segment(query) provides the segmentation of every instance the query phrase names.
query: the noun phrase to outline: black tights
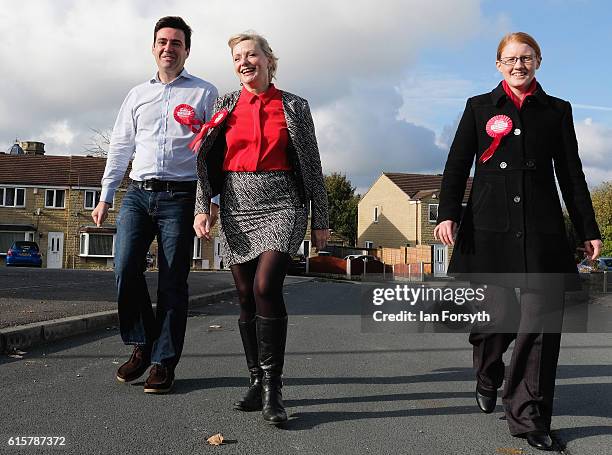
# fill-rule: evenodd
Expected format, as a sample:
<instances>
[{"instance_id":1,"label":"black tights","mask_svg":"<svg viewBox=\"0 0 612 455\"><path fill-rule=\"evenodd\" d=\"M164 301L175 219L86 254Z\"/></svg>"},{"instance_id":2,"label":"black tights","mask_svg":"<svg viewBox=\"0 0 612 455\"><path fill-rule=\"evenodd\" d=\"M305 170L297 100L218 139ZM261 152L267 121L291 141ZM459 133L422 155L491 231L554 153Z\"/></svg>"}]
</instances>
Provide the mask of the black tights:
<instances>
[{"instance_id":1,"label":"black tights","mask_svg":"<svg viewBox=\"0 0 612 455\"><path fill-rule=\"evenodd\" d=\"M238 292L241 310L240 315L240 321L245 322L252 320L257 315L269 318L279 318L287 315L283 297L283 285L289 262L289 254L276 251L265 251L258 257L248 262L230 266Z\"/></svg>"}]
</instances>

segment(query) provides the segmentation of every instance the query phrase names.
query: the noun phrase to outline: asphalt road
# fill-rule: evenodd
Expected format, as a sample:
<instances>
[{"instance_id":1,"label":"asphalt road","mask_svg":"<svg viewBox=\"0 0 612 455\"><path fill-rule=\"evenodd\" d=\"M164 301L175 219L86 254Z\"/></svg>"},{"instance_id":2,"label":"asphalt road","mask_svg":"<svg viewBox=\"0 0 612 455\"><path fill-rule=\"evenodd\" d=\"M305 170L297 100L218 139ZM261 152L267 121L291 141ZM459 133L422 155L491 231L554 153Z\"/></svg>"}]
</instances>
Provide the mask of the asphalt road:
<instances>
[{"instance_id":1,"label":"asphalt road","mask_svg":"<svg viewBox=\"0 0 612 455\"><path fill-rule=\"evenodd\" d=\"M1 297L9 299L42 299L48 301L60 300L65 301L116 301L116 285L114 273L109 271L62 269L10 268L0 268L0 288L2 292ZM231 286L233 282L230 271L213 272L199 271L192 271L189 277L190 295L205 293L215 289L219 282ZM146 273L149 292L153 302L156 302L157 271L150 271Z\"/></svg>"},{"instance_id":2,"label":"asphalt road","mask_svg":"<svg viewBox=\"0 0 612 455\"><path fill-rule=\"evenodd\" d=\"M290 419L283 429L264 424L259 413L243 413L231 410L231 403L242 393L247 382L243 354L236 326L237 301L221 301L191 314L183 359L179 365L174 393L162 396L144 395L141 382L134 385L117 384L114 379L115 369L131 352L121 343L116 328L50 345L27 353L22 360L0 357L0 453L124 453L197 454L204 453L247 454L421 454L520 455L542 453L530 448L524 440L510 437L500 406L491 416L480 413L474 404L471 353L465 334L391 334L362 332L359 305L360 285L350 283L306 282L285 287L290 322L286 361L284 397ZM567 446L566 454L612 454L612 340L609 334L564 334L558 377L553 426L555 439ZM10 436L65 436L66 446L49 449L38 447L8 447L7 442ZM230 443L220 447L208 446L206 438L220 431Z\"/></svg>"},{"instance_id":3,"label":"asphalt road","mask_svg":"<svg viewBox=\"0 0 612 455\"><path fill-rule=\"evenodd\" d=\"M20 268L14 269L0 268L0 329L35 322L117 309L115 273L108 271L66 270ZM188 281L190 296L196 296L212 292L233 288L234 284L230 271L201 272L195 271L190 273ZM145 272L150 297L154 304L157 300L157 285L158 275L155 271ZM287 281L295 279L288 276Z\"/></svg>"}]
</instances>

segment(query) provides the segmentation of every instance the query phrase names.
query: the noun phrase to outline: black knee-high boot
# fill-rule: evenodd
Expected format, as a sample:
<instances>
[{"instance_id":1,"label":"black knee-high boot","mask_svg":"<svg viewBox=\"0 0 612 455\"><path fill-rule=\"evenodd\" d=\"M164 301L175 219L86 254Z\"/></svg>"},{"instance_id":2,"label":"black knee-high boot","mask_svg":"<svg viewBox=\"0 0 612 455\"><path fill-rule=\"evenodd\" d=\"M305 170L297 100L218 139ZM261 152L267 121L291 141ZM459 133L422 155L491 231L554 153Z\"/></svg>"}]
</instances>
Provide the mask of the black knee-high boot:
<instances>
[{"instance_id":1,"label":"black knee-high boot","mask_svg":"<svg viewBox=\"0 0 612 455\"><path fill-rule=\"evenodd\" d=\"M259 347L259 364L263 372L262 413L264 420L272 424L277 424L286 421L287 417L282 400L282 378L287 330L287 317L279 318L268 318L256 316L258 345Z\"/></svg>"},{"instance_id":2,"label":"black knee-high boot","mask_svg":"<svg viewBox=\"0 0 612 455\"><path fill-rule=\"evenodd\" d=\"M256 411L262 409L262 371L259 365L258 344L256 325L256 320L254 317L251 321L238 321L239 329L250 375L250 384L248 389L244 396L238 401L234 403L234 409L244 411Z\"/></svg>"}]
</instances>

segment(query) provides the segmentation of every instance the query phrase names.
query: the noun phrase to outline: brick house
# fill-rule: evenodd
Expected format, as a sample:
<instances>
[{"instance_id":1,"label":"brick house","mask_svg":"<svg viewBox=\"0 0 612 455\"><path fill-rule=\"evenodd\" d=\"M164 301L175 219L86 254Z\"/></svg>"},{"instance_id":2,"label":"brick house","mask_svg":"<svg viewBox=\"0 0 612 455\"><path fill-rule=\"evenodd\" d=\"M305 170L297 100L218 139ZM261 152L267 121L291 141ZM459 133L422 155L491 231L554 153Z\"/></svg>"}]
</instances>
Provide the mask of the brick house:
<instances>
[{"instance_id":1,"label":"brick house","mask_svg":"<svg viewBox=\"0 0 612 455\"><path fill-rule=\"evenodd\" d=\"M406 262L430 262L437 274L442 275L446 272L451 250L434 239L433 234L438 212L438 200L442 178L442 175L433 175L398 173L382 173L358 203L358 234L357 246L367 248L398 248L406 250L404 256ZM466 204L473 179L469 178L464 197L464 204Z\"/></svg>"},{"instance_id":2,"label":"brick house","mask_svg":"<svg viewBox=\"0 0 612 455\"><path fill-rule=\"evenodd\" d=\"M100 229L93 224L91 213L99 201L102 177L106 159L97 157L45 155L44 144L37 142L22 142L20 147L13 146L10 154L0 153L0 266L4 263L7 250L15 240L32 240L37 242L43 255L43 268L73 268L88 269L111 268L113 264L114 246L116 231L115 220L129 181L128 172L116 194L108 218ZM218 229L217 225L213 230L214 241L208 242L194 238L193 268L219 268L220 264ZM150 251L156 256L157 248L155 241Z\"/></svg>"}]
</instances>

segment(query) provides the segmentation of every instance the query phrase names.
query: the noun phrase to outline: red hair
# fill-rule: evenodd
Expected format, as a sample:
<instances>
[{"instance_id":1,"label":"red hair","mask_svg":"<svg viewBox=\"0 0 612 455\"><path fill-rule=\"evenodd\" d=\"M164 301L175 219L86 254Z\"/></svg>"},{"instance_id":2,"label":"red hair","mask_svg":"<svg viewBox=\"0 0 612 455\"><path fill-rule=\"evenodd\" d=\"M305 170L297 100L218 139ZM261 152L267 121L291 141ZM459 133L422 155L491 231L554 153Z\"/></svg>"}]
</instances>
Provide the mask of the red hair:
<instances>
[{"instance_id":1,"label":"red hair","mask_svg":"<svg viewBox=\"0 0 612 455\"><path fill-rule=\"evenodd\" d=\"M530 35L524 32L514 32L506 34L499 43L497 50L497 60L501 59L501 53L508 43L515 41L529 46L535 51L536 57L539 61L542 59L540 47L534 38Z\"/></svg>"}]
</instances>

